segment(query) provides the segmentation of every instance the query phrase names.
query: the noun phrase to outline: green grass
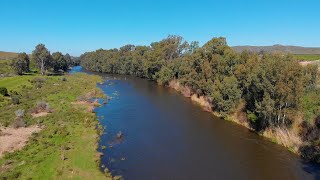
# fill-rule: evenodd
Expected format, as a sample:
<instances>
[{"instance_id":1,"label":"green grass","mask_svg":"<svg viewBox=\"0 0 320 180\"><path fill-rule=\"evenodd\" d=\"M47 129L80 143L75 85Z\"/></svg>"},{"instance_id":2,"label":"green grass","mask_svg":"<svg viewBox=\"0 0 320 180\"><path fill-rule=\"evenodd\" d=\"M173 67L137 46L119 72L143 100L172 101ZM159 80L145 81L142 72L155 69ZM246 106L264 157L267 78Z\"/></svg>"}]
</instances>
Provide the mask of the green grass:
<instances>
[{"instance_id":1,"label":"green grass","mask_svg":"<svg viewBox=\"0 0 320 180\"><path fill-rule=\"evenodd\" d=\"M7 154L0 160L0 180L4 177L11 179L90 179L106 179L106 176L99 170L98 163L99 159L96 152L98 137L96 128L97 122L96 115L87 111L82 105L74 105L71 103L76 101L78 97L87 93L95 91L99 97L103 96L100 90L96 88L96 83L102 80L99 76L80 74L61 76L56 76L44 77L46 81L40 89L29 81L39 76L35 74L30 75L0 78L0 85L5 87L12 91L18 91L21 103L17 105L12 105L9 97L0 96L0 103L3 103L0 107L0 124L7 126L11 125L15 117L14 112L18 109L23 109L26 111L25 120L28 126L35 124L42 124L45 128L38 134L33 135L28 144L22 150ZM48 102L54 112L45 117L32 118L30 111L40 99ZM68 81L62 81L62 77L66 77ZM63 153L66 160L60 159Z\"/></svg>"},{"instance_id":2,"label":"green grass","mask_svg":"<svg viewBox=\"0 0 320 180\"><path fill-rule=\"evenodd\" d=\"M294 58L295 56L298 60L305 61L309 61L320 60L320 55L318 54L301 54L297 55L294 55Z\"/></svg>"},{"instance_id":3,"label":"green grass","mask_svg":"<svg viewBox=\"0 0 320 180\"><path fill-rule=\"evenodd\" d=\"M13 68L12 70L10 66L11 60L0 60L0 74L12 74L14 73Z\"/></svg>"},{"instance_id":4,"label":"green grass","mask_svg":"<svg viewBox=\"0 0 320 180\"><path fill-rule=\"evenodd\" d=\"M1 87L5 87L9 90L7 91L21 91L25 86L29 87L33 87L30 81L31 80L36 76L30 76L25 75L27 76L17 76L2 78L0 78L0 85Z\"/></svg>"}]
</instances>

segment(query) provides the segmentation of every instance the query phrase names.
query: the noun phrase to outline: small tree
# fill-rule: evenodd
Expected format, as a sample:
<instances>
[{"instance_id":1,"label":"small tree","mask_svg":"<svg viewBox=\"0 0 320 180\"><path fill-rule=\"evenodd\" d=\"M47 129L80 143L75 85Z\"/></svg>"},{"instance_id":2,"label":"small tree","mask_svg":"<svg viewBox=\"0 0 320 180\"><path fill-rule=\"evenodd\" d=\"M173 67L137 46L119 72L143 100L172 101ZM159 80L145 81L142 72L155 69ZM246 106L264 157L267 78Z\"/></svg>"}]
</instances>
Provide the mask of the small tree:
<instances>
[{"instance_id":1,"label":"small tree","mask_svg":"<svg viewBox=\"0 0 320 180\"><path fill-rule=\"evenodd\" d=\"M56 52L52 54L52 65L55 72L56 70L56 72L60 70L67 71L68 69L68 64L63 55L61 52Z\"/></svg>"},{"instance_id":2,"label":"small tree","mask_svg":"<svg viewBox=\"0 0 320 180\"><path fill-rule=\"evenodd\" d=\"M68 53L64 55L64 58L67 63L67 66L70 67L74 65L71 57Z\"/></svg>"},{"instance_id":3,"label":"small tree","mask_svg":"<svg viewBox=\"0 0 320 180\"><path fill-rule=\"evenodd\" d=\"M36 63L38 67L41 71L41 74L44 75L46 71L50 66L51 65L50 62L51 57L50 53L47 48L46 48L44 44L38 44L35 49L32 53L32 57Z\"/></svg>"},{"instance_id":4,"label":"small tree","mask_svg":"<svg viewBox=\"0 0 320 180\"><path fill-rule=\"evenodd\" d=\"M30 71L29 69L29 65L30 63L28 55L25 53L21 53L12 61L11 65L14 70L18 75L22 75L24 71L25 72L29 72Z\"/></svg>"}]
</instances>

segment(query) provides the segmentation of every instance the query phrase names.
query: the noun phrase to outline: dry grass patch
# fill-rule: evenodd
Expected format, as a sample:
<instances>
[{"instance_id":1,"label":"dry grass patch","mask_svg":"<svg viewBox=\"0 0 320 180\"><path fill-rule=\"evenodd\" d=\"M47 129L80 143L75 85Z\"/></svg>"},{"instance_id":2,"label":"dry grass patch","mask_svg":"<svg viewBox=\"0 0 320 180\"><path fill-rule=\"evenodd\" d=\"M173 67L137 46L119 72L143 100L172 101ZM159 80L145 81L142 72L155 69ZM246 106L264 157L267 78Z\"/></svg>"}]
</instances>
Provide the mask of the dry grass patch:
<instances>
[{"instance_id":1,"label":"dry grass patch","mask_svg":"<svg viewBox=\"0 0 320 180\"><path fill-rule=\"evenodd\" d=\"M14 151L22 149L26 144L33 133L37 133L41 131L42 128L37 126L29 126L31 127L13 128L0 128L0 158L7 152L14 152Z\"/></svg>"},{"instance_id":2,"label":"dry grass patch","mask_svg":"<svg viewBox=\"0 0 320 180\"><path fill-rule=\"evenodd\" d=\"M267 129L263 132L263 136L267 137L267 138L271 139L277 143L282 145L288 148L292 151L296 153L298 153L299 148L302 144L302 140L301 139L298 135L291 131L285 128L277 128L273 129Z\"/></svg>"},{"instance_id":3,"label":"dry grass patch","mask_svg":"<svg viewBox=\"0 0 320 180\"><path fill-rule=\"evenodd\" d=\"M81 105L85 107L86 107L86 111L89 112L94 112L94 109L95 105L94 107L93 103L86 101L76 101L78 102L73 102L70 104L77 105Z\"/></svg>"},{"instance_id":4,"label":"dry grass patch","mask_svg":"<svg viewBox=\"0 0 320 180\"><path fill-rule=\"evenodd\" d=\"M33 118L44 117L50 114L51 113L45 112L41 112L37 113L31 113L31 115Z\"/></svg>"}]
</instances>

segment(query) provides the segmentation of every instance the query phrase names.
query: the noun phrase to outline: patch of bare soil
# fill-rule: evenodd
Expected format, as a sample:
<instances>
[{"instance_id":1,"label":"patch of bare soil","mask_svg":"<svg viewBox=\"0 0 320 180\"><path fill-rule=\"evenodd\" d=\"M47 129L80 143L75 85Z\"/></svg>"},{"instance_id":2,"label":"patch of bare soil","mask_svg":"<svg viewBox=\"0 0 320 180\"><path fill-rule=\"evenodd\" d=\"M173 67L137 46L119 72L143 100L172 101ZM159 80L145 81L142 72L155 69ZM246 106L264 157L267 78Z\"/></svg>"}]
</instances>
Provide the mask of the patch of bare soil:
<instances>
[{"instance_id":1,"label":"patch of bare soil","mask_svg":"<svg viewBox=\"0 0 320 180\"><path fill-rule=\"evenodd\" d=\"M173 80L169 82L169 87L172 88L181 93L186 97L191 97L193 93L192 93L191 89L182 85L176 80Z\"/></svg>"},{"instance_id":2,"label":"patch of bare soil","mask_svg":"<svg viewBox=\"0 0 320 180\"><path fill-rule=\"evenodd\" d=\"M311 64L319 64L320 62L320 60L316 60L314 61L302 61L299 63L303 66L304 66Z\"/></svg>"},{"instance_id":3,"label":"patch of bare soil","mask_svg":"<svg viewBox=\"0 0 320 180\"><path fill-rule=\"evenodd\" d=\"M40 117L44 117L48 115L50 113L46 112L40 112L38 113L33 113L30 115L34 118Z\"/></svg>"},{"instance_id":4,"label":"patch of bare soil","mask_svg":"<svg viewBox=\"0 0 320 180\"><path fill-rule=\"evenodd\" d=\"M30 127L23 128L25 127L14 129L16 128L4 128L0 127L0 158L7 152L14 152L14 151L22 149L26 144L33 133L37 133L41 131L42 128L37 126L30 126Z\"/></svg>"},{"instance_id":5,"label":"patch of bare soil","mask_svg":"<svg viewBox=\"0 0 320 180\"><path fill-rule=\"evenodd\" d=\"M320 60L316 60L314 61L304 61L300 62L300 65L305 66L312 64L317 65L318 65L318 70L320 73Z\"/></svg>"},{"instance_id":6,"label":"patch of bare soil","mask_svg":"<svg viewBox=\"0 0 320 180\"><path fill-rule=\"evenodd\" d=\"M82 101L72 102L73 105L82 105L86 107L87 107L87 111L89 112L93 112L94 111L94 107L97 106L99 106L100 105L98 101L98 99L94 99L96 100L94 102L86 101Z\"/></svg>"},{"instance_id":7,"label":"patch of bare soil","mask_svg":"<svg viewBox=\"0 0 320 180\"><path fill-rule=\"evenodd\" d=\"M182 85L178 82L178 81L174 80L170 82L169 83L169 87L174 89L182 94L186 97L191 98L192 101L197 103L202 107L204 111L211 112L213 107L212 103L210 103L211 101L208 97L202 96L198 96L192 92L190 88Z\"/></svg>"}]
</instances>

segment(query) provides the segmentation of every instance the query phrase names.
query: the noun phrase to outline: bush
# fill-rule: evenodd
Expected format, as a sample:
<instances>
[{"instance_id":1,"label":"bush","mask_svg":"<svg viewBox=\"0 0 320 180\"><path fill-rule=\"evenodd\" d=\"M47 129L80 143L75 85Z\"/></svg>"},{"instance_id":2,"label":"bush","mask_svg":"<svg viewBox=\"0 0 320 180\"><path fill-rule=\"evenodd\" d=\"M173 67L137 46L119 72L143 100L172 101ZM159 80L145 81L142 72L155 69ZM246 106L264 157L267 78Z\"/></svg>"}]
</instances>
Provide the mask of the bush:
<instances>
[{"instance_id":1,"label":"bush","mask_svg":"<svg viewBox=\"0 0 320 180\"><path fill-rule=\"evenodd\" d=\"M318 144L309 144L311 145L306 145L301 147L300 150L300 152L303 158L314 162L320 163L320 145Z\"/></svg>"},{"instance_id":2,"label":"bush","mask_svg":"<svg viewBox=\"0 0 320 180\"><path fill-rule=\"evenodd\" d=\"M249 111L247 111L247 117L250 122L255 123L256 123L257 119L257 116L253 113Z\"/></svg>"},{"instance_id":3,"label":"bush","mask_svg":"<svg viewBox=\"0 0 320 180\"><path fill-rule=\"evenodd\" d=\"M36 86L37 88L41 88L46 81L46 79L42 77L37 77L32 80L30 82Z\"/></svg>"},{"instance_id":4,"label":"bush","mask_svg":"<svg viewBox=\"0 0 320 180\"><path fill-rule=\"evenodd\" d=\"M35 108L34 107L33 113L46 112L50 112L48 113L52 112L52 111L48 103L44 101L38 101Z\"/></svg>"},{"instance_id":5,"label":"bush","mask_svg":"<svg viewBox=\"0 0 320 180\"><path fill-rule=\"evenodd\" d=\"M16 118L14 124L13 122L13 127L15 128L26 127L26 124L23 119L25 111L22 109L17 110L15 112Z\"/></svg>"},{"instance_id":6,"label":"bush","mask_svg":"<svg viewBox=\"0 0 320 180\"><path fill-rule=\"evenodd\" d=\"M2 94L4 96L8 95L8 91L7 88L3 87L0 87L0 94Z\"/></svg>"},{"instance_id":7,"label":"bush","mask_svg":"<svg viewBox=\"0 0 320 180\"><path fill-rule=\"evenodd\" d=\"M11 97L12 104L16 105L19 104L20 104L20 100L18 96L15 96Z\"/></svg>"},{"instance_id":8,"label":"bush","mask_svg":"<svg viewBox=\"0 0 320 180\"><path fill-rule=\"evenodd\" d=\"M13 124L13 128L27 127L26 126L26 124L24 120L22 119L24 118L19 118L21 117L17 118L16 118L15 122Z\"/></svg>"},{"instance_id":9,"label":"bush","mask_svg":"<svg viewBox=\"0 0 320 180\"><path fill-rule=\"evenodd\" d=\"M18 109L20 110L16 110L15 113L16 117L23 117L24 116L24 112L26 112L22 109Z\"/></svg>"},{"instance_id":10,"label":"bush","mask_svg":"<svg viewBox=\"0 0 320 180\"><path fill-rule=\"evenodd\" d=\"M17 91L12 91L11 89L10 94L11 96L15 96L19 95Z\"/></svg>"}]
</instances>

